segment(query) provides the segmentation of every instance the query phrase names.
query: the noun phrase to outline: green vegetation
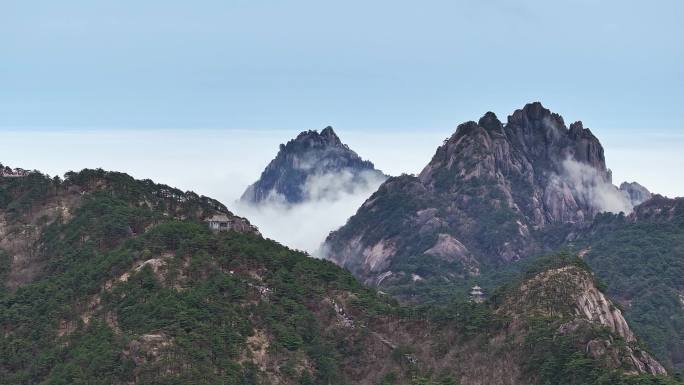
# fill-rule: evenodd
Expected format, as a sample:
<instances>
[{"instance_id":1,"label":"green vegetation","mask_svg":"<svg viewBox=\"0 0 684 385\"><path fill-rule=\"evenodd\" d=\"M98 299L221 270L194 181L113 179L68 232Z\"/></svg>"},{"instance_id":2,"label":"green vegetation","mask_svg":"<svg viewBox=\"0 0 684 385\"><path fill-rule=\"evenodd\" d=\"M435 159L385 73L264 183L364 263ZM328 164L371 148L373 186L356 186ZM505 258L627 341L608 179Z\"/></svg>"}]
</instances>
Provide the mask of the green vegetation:
<instances>
[{"instance_id":1,"label":"green vegetation","mask_svg":"<svg viewBox=\"0 0 684 385\"><path fill-rule=\"evenodd\" d=\"M5 210L9 219L12 220L16 219L22 215L31 214L36 202L41 202L48 194L55 194L60 182L60 179L51 180L38 173L32 173L27 176L22 178L2 178L2 188L0 188L0 209Z\"/></svg>"},{"instance_id":2,"label":"green vegetation","mask_svg":"<svg viewBox=\"0 0 684 385\"><path fill-rule=\"evenodd\" d=\"M42 227L39 244L42 270L38 278L14 291L0 292L0 384L103 384L133 381L143 384L242 384L257 383L259 369L245 359L249 353L247 339L259 335L269 353L281 357L283 361L297 364L282 372L303 383L324 384L340 382L338 358L356 348L327 333L317 314L320 299L343 291L355 294L349 309L358 311L357 322L363 322L364 314L388 314L396 307L364 288L347 272L328 262L316 260L255 235L231 232L214 234L194 218L178 219L198 210L220 208L219 203L203 198L189 199L187 194L147 182L138 182L122 174L90 170L67 176L67 181L43 188L45 179L14 179L0 189L9 200L6 207L26 207L20 212L27 213L59 191L77 187L88 191L68 222L60 217ZM7 274L9 262L4 252L0 256L0 274ZM145 261L161 261L159 267L139 264ZM301 362L308 362L312 370L301 369ZM18 215L13 219L20 223L25 218Z\"/></svg>"},{"instance_id":3,"label":"green vegetation","mask_svg":"<svg viewBox=\"0 0 684 385\"><path fill-rule=\"evenodd\" d=\"M583 326L572 335L564 335L557 332L562 320L546 318L530 318L527 323L528 331L525 341L525 368L530 375L538 378L539 384L545 385L674 385L681 382L670 378L647 375L635 376L624 375L619 370L611 370L601 365L587 354L585 344L592 339L606 339L607 331L595 327ZM619 344L624 341L615 341Z\"/></svg>"},{"instance_id":4,"label":"green vegetation","mask_svg":"<svg viewBox=\"0 0 684 385\"><path fill-rule=\"evenodd\" d=\"M349 219L348 225L341 228L337 236L341 239L346 239L353 234L354 230L360 228L369 230L363 233L367 244L373 244L384 238L400 235L410 235L405 232L403 224L414 215L416 211L426 206L426 201L423 194L415 194L413 190L423 188L415 177L406 174L388 179L368 200L372 200L376 197L381 197L377 202L372 213L363 210ZM369 227L376 218L382 218L382 226Z\"/></svg>"},{"instance_id":5,"label":"green vegetation","mask_svg":"<svg viewBox=\"0 0 684 385\"><path fill-rule=\"evenodd\" d=\"M334 249L338 249L358 234L362 234L362 244L370 247L383 240L392 240L399 252L393 256L387 270L403 273L387 280L389 284L382 286L385 291L408 302L443 304L455 296L462 298L472 282L467 280L471 266L466 266L463 261L446 259L425 254L437 241L439 233L460 234L459 241L467 244L474 255L495 255L498 249L518 235L517 214L512 210L501 205L505 198L502 192L492 188L494 181L484 178L474 178L459 181L454 188L461 194L471 198L464 207L446 206L440 203L457 196L453 191L428 191L414 176L403 175L388 180L367 200L373 204L371 209L360 210L350 218L347 224L332 234L327 243ZM479 261L483 271L494 271L501 263L484 259ZM363 266L346 266L353 271L363 276ZM454 186L454 180L464 177L451 174L449 185ZM413 273L423 279L417 282L412 279ZM424 219L416 218L423 216L416 214L425 211ZM440 172L446 173L448 169L440 168ZM445 280L445 276L451 276L450 280Z\"/></svg>"},{"instance_id":6,"label":"green vegetation","mask_svg":"<svg viewBox=\"0 0 684 385\"><path fill-rule=\"evenodd\" d=\"M547 282L540 286L525 284L525 305L529 308L554 309L554 316L539 314L528 309L524 323L525 334L523 368L532 377L537 379L540 385L623 385L642 384L665 385L681 383L671 378L648 375L635 376L625 375L620 369L629 359L623 360L621 350L631 346L632 350L641 348L614 335L606 328L587 322L579 322L574 319L574 309L565 309L571 301L557 293L567 293L570 288L562 288L568 283L556 280ZM518 273L509 272L509 276L516 276L506 284L495 290L489 300L497 306L502 306L507 299L531 278L547 270L570 266L577 268L591 274L591 270L585 261L568 252L562 252L557 254L527 260L518 267ZM596 349L618 349L613 353L607 352L603 358L598 359L592 358L588 348L591 342L601 343L608 340L610 344ZM602 289L606 286L593 277L594 285ZM561 331L571 324L572 334Z\"/></svg>"},{"instance_id":7,"label":"green vegetation","mask_svg":"<svg viewBox=\"0 0 684 385\"><path fill-rule=\"evenodd\" d=\"M640 220L635 223L627 220L623 215L601 214L597 216L595 223L585 237L580 239L575 246L577 250L590 247L585 259L599 278L608 283L607 293L625 305L627 319L635 331L664 363L684 372L684 308L680 297L684 292L684 205L679 204L672 212L672 217L667 220Z\"/></svg>"},{"instance_id":8,"label":"green vegetation","mask_svg":"<svg viewBox=\"0 0 684 385\"><path fill-rule=\"evenodd\" d=\"M36 173L24 178L0 179L0 206L10 232L21 239L25 258L36 266L36 273L22 278L17 287L4 286L0 292L0 385L67 384L269 384L273 378L288 384L349 384L349 373L381 356L378 349L388 349L389 371L377 374L381 384L458 385L453 368L431 369L431 361L449 357L454 344L484 345L508 326L509 319L496 311L505 293L494 294L490 303L477 304L466 301L464 291L455 291L453 285L442 287L443 305L399 306L395 300L362 286L350 273L327 261L317 260L251 233L210 232L201 219L216 212L228 213L224 206L216 201L147 181L137 181L124 174L88 170L68 174L65 180L47 178ZM622 378L619 372L609 372L585 356L571 336L557 336L557 326L544 320L530 323L526 344L529 368L544 367L543 373L531 373L545 384L562 379L601 385L616 377L626 385L675 383L651 377ZM539 261L526 275L508 274L522 279L550 267L571 263L581 266L582 261L564 256ZM436 260L431 268L408 256L399 263L414 264L416 273L427 276L444 267ZM8 253L0 251L0 278L5 280L15 268ZM391 350L376 330L390 335L395 329L405 333ZM349 316L354 326L339 327L340 319ZM345 314L340 314L333 304L343 305ZM425 341L425 349L410 342ZM18 230L31 227L31 236Z\"/></svg>"}]
</instances>

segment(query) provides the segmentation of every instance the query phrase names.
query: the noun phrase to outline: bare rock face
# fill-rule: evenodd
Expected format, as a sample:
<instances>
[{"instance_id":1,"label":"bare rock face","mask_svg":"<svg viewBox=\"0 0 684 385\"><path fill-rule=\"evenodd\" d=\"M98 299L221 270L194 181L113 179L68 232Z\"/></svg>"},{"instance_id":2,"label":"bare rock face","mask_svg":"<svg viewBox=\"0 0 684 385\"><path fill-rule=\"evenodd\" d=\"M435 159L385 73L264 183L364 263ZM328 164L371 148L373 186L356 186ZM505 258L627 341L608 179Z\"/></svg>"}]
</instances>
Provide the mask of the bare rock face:
<instances>
[{"instance_id":1,"label":"bare rock face","mask_svg":"<svg viewBox=\"0 0 684 385\"><path fill-rule=\"evenodd\" d=\"M285 144L281 144L278 154L263 171L259 180L247 188L241 198L242 202L256 204L265 201L274 200L283 203L299 203L308 199L314 199L319 195L334 194L336 191L326 191L331 189L351 192L360 185L364 186L370 183L380 183L387 178L383 173L375 169L373 163L362 159L339 139L332 127L328 126L320 132L311 130L302 132L294 139ZM328 180L316 181L326 176L332 176ZM321 188L322 182L328 182Z\"/></svg>"},{"instance_id":2,"label":"bare rock face","mask_svg":"<svg viewBox=\"0 0 684 385\"><path fill-rule=\"evenodd\" d=\"M547 270L526 281L519 289L519 295L512 297L505 307L512 314L536 314L553 317L568 317L579 318L607 328L613 333L621 337L628 342L635 342L635 337L620 310L597 288L593 276L587 271L575 266L566 266L560 268Z\"/></svg>"},{"instance_id":3,"label":"bare rock face","mask_svg":"<svg viewBox=\"0 0 684 385\"><path fill-rule=\"evenodd\" d=\"M514 319L523 319L530 316L545 317L549 319L557 319L562 323L557 332L560 335L575 334L590 357L601 362L609 368L614 369L622 368L631 374L641 374L666 375L667 371L659 362L637 344L637 338L630 328L620 309L598 289L594 278L590 272L577 266L570 265L544 271L521 284L515 292L508 295L498 311ZM592 335L580 331L599 327L610 331L610 336ZM619 344L616 339L622 340Z\"/></svg>"},{"instance_id":4,"label":"bare rock face","mask_svg":"<svg viewBox=\"0 0 684 385\"><path fill-rule=\"evenodd\" d=\"M637 206L646 201L651 199L652 195L650 191L643 186L636 182L624 182L620 185L619 189L624 195L628 197L633 206Z\"/></svg>"},{"instance_id":5,"label":"bare rock face","mask_svg":"<svg viewBox=\"0 0 684 385\"><path fill-rule=\"evenodd\" d=\"M434 264L435 257L441 261L439 276L448 280L477 275L480 271L479 265L495 266L552 249L576 228L586 226L598 212L632 212L633 201L612 184L611 172L606 165L603 147L593 133L579 122L566 126L561 116L550 111L538 103L531 103L509 115L505 125L490 111L477 122L471 121L459 125L455 133L440 146L430 162L417 177L405 175L387 180L345 225L326 239L328 257L339 264L347 267L363 280L376 281L376 276L390 270L397 276L407 276L417 271L402 271L407 265L420 268L422 264ZM390 254L383 254L383 272L365 262L364 250L380 243L394 245ZM543 233L550 229L564 234L544 238ZM395 261L403 267L395 268Z\"/></svg>"},{"instance_id":6,"label":"bare rock face","mask_svg":"<svg viewBox=\"0 0 684 385\"><path fill-rule=\"evenodd\" d=\"M435 256L450 262L460 262L465 266L467 266L469 275L479 275L479 264L466 247L459 241L448 234L443 233L438 235L438 239L434 246L424 252L427 255Z\"/></svg>"}]
</instances>

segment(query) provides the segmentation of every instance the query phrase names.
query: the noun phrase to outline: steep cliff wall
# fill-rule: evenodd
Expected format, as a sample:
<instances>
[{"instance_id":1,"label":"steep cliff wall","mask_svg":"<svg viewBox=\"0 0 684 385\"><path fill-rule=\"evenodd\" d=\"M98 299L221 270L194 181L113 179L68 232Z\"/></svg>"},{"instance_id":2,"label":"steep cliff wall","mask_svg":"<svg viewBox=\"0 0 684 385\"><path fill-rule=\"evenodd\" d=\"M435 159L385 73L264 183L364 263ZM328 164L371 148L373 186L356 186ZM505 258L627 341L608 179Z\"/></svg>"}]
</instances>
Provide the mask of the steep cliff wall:
<instances>
[{"instance_id":1,"label":"steep cliff wall","mask_svg":"<svg viewBox=\"0 0 684 385\"><path fill-rule=\"evenodd\" d=\"M329 125L319 133L315 131L304 131L286 144L281 145L278 154L266 167L257 181L246 189L241 198L241 202L255 204L268 200L292 204L312 199L316 199L323 195L335 194L337 190L350 193L357 189L362 189L369 185L376 185L384 180L386 176L374 168L373 163L362 159L342 141Z\"/></svg>"},{"instance_id":2,"label":"steep cliff wall","mask_svg":"<svg viewBox=\"0 0 684 385\"><path fill-rule=\"evenodd\" d=\"M359 209L345 225L326 239L328 258L350 269L369 284L378 284L378 276L383 276L383 286L406 285L413 275L450 281L476 276L484 269L498 266L553 249L563 242L566 236L585 226L600 212L631 212L632 201L612 183L610 170L606 167L603 147L591 131L578 122L566 127L562 117L546 109L539 103L531 103L510 115L505 125L490 111L477 122L472 121L459 125L455 133L440 146L430 162L417 177L406 175L389 179Z\"/></svg>"}]
</instances>

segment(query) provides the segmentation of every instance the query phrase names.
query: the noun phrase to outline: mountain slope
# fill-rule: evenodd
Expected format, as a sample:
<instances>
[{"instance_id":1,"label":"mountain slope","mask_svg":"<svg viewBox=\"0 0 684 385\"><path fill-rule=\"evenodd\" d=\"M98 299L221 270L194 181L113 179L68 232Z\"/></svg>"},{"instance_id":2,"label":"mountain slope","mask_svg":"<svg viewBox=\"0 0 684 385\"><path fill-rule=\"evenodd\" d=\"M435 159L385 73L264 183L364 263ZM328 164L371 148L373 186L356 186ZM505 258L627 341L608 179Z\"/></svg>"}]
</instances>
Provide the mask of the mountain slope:
<instances>
[{"instance_id":1,"label":"mountain slope","mask_svg":"<svg viewBox=\"0 0 684 385\"><path fill-rule=\"evenodd\" d=\"M238 384L532 384L562 377L560 384L636 384L643 380L653 384L675 383L664 376L660 366L635 344L618 311L610 310L612 323L601 317L600 308L613 309L583 267L560 258L508 288L487 304L455 303L447 307L414 308L401 305L360 285L349 273L327 261L317 260L262 238L245 219L237 218L216 201L146 181L136 181L124 174L88 170L68 174L64 182L34 173L22 179L0 178L3 249L2 274L21 278L3 281L0 304L0 384L186 384L205 383ZM234 223L230 231L212 233L202 220L219 212ZM594 299L601 307L583 306L581 298ZM562 350L541 342L561 340ZM556 296L557 287L566 287L568 296ZM535 367L544 356L545 372Z\"/></svg>"},{"instance_id":2,"label":"mountain slope","mask_svg":"<svg viewBox=\"0 0 684 385\"><path fill-rule=\"evenodd\" d=\"M655 194L653 198L636 207L631 215L599 214L590 227L579 233L577 238L569 246L579 252L600 278L608 283L608 293L624 307L627 318L661 360L669 366L677 368L680 372L684 370L684 198L670 199Z\"/></svg>"},{"instance_id":3,"label":"mountain slope","mask_svg":"<svg viewBox=\"0 0 684 385\"><path fill-rule=\"evenodd\" d=\"M596 137L578 121L566 127L561 116L551 112L538 103L531 103L510 115L505 126L490 111L478 121L461 124L453 135L440 146L430 162L417 177L405 175L389 179L359 209L347 224L326 239L328 258L348 268L367 283L389 288L410 288L418 281L460 281L524 257L555 249L575 228L583 227L600 211L631 212L631 201L611 183L611 172L606 167L603 148Z\"/></svg>"},{"instance_id":4,"label":"mountain slope","mask_svg":"<svg viewBox=\"0 0 684 385\"><path fill-rule=\"evenodd\" d=\"M603 361L603 365L612 368L632 368L627 370L635 374L643 371L655 374L664 374L665 370L653 357L635 344L636 339L621 312L600 290L595 279L584 263L567 257L540 264L545 267L540 270L533 270L533 274L527 273L527 278L504 293L499 309L515 320L522 320L526 325L526 342L532 345L529 360L536 368L548 365L558 365L556 354L576 357L576 352L564 351L569 348L566 344L580 344L589 357ZM544 383L562 383L567 375L576 376L569 373L559 373L553 378L547 378ZM548 340L548 335L536 334L544 330L555 335L554 339ZM607 340L600 328L610 332L611 336ZM576 373L583 377L587 373Z\"/></svg>"},{"instance_id":5,"label":"mountain slope","mask_svg":"<svg viewBox=\"0 0 684 385\"><path fill-rule=\"evenodd\" d=\"M336 194L340 191L351 193L358 188L365 188L370 184L379 184L387 177L375 168L372 163L361 159L358 155L342 142L329 125L319 133L315 131L304 131L284 145L281 144L279 152L262 173L259 180L247 188L241 198L241 202L257 204L264 201L274 200L285 203L299 203L303 201Z\"/></svg>"}]
</instances>

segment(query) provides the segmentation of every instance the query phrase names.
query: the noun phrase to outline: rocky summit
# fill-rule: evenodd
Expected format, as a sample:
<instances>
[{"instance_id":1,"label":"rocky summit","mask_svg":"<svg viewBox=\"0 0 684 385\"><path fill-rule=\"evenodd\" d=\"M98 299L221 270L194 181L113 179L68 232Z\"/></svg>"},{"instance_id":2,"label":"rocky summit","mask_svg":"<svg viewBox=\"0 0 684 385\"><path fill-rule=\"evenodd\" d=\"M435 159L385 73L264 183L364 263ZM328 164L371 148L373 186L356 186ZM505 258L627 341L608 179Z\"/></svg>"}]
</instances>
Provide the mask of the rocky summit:
<instances>
[{"instance_id":1,"label":"rocky summit","mask_svg":"<svg viewBox=\"0 0 684 385\"><path fill-rule=\"evenodd\" d=\"M555 248L577 229L587 225L598 212L631 212L635 200L629 192L625 193L612 184L611 172L606 165L603 147L594 134L579 121L567 126L561 116L546 109L539 103L531 103L512 113L503 124L494 113L488 112L476 122L472 121L459 125L455 133L440 146L429 163L418 176L404 175L388 179L363 205L347 224L327 238L326 249L330 259L348 268L370 285L388 286L406 284L436 277L441 281L459 280L479 275L482 271Z\"/></svg>"},{"instance_id":2,"label":"rocky summit","mask_svg":"<svg viewBox=\"0 0 684 385\"><path fill-rule=\"evenodd\" d=\"M328 126L319 133L314 130L304 131L286 144L281 144L279 152L263 171L259 180L248 187L242 196L241 201L247 203L258 203L266 201L274 201L292 204L300 203L310 199L333 198L340 192L352 192L357 188L382 182L386 177L383 173L375 169L372 162L364 160L339 139L332 127Z\"/></svg>"},{"instance_id":3,"label":"rocky summit","mask_svg":"<svg viewBox=\"0 0 684 385\"><path fill-rule=\"evenodd\" d=\"M622 306L627 320L666 367L684 370L684 282L684 201L653 194L636 182L613 185L602 147L595 135L580 122L566 126L562 117L533 102L510 115L504 124L491 111L476 122L463 123L437 150L431 161L418 176L404 175L388 179L359 209L343 227L328 236L325 246L328 258L349 269L366 284L373 285L403 301L417 303L449 301L454 295L467 295L475 285L487 297L514 272L535 261L541 255L563 249L577 253L591 268L599 279L608 283L608 295Z\"/></svg>"},{"instance_id":4,"label":"rocky summit","mask_svg":"<svg viewBox=\"0 0 684 385\"><path fill-rule=\"evenodd\" d=\"M636 182L623 182L619 188L625 195L631 201L632 205L636 206L648 200L653 196L649 190L643 186Z\"/></svg>"}]
</instances>

